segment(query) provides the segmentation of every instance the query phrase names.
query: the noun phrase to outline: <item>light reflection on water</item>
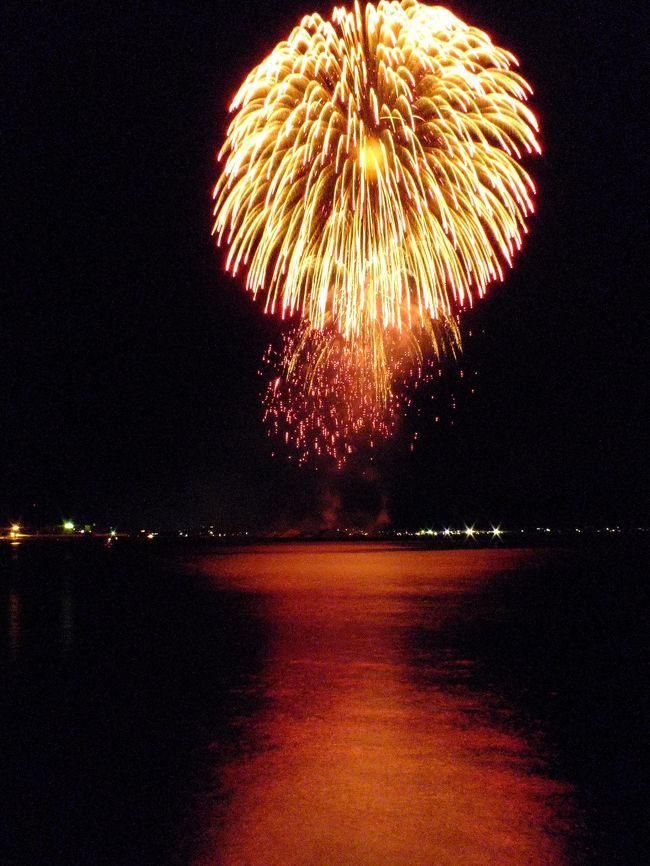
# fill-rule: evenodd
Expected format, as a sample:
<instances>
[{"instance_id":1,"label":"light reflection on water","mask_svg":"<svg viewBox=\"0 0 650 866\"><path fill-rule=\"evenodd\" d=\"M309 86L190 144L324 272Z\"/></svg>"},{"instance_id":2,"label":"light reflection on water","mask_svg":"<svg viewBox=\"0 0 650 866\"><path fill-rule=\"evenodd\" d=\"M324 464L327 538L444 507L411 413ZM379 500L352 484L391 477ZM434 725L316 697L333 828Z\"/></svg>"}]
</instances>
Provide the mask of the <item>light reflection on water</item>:
<instances>
[{"instance_id":1,"label":"light reflection on water","mask_svg":"<svg viewBox=\"0 0 650 866\"><path fill-rule=\"evenodd\" d=\"M567 862L561 840L568 827L564 802L567 791L543 774L540 746L496 719L494 695L464 685L460 673L471 669L472 659L456 658L448 645L419 640L413 635L439 632L456 607L498 574L518 567L524 554L517 551L420 551L375 547L293 546L217 556L204 560L202 570L218 589L241 589L257 597L269 638L264 668L251 685L263 708L243 722L243 736L252 747L217 772L215 805L207 816L203 850L195 866L345 866L561 866Z\"/></svg>"}]
</instances>

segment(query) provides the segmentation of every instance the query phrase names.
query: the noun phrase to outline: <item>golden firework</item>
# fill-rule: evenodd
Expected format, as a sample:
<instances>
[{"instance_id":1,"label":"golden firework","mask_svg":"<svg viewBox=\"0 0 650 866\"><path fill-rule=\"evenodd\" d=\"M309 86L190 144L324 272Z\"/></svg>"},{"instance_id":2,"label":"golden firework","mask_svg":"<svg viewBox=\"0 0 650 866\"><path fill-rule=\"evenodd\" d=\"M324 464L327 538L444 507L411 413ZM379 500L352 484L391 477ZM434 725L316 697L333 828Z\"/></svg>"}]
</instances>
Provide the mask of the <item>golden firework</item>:
<instances>
[{"instance_id":1,"label":"golden firework","mask_svg":"<svg viewBox=\"0 0 650 866\"><path fill-rule=\"evenodd\" d=\"M219 156L224 165L214 190L215 235L229 247L226 266L234 274L244 268L248 290L263 294L267 311L304 317L313 329L332 327L345 338L378 352L385 329L408 330L429 320L445 321L501 276L520 246L533 205L534 184L520 162L525 153L539 152L536 119L525 103L532 89L515 70L517 61L511 53L494 45L486 33L469 26L443 7L430 7L412 0L381 2L334 10L331 21L310 14L249 74L232 102L233 118Z\"/></svg>"}]
</instances>

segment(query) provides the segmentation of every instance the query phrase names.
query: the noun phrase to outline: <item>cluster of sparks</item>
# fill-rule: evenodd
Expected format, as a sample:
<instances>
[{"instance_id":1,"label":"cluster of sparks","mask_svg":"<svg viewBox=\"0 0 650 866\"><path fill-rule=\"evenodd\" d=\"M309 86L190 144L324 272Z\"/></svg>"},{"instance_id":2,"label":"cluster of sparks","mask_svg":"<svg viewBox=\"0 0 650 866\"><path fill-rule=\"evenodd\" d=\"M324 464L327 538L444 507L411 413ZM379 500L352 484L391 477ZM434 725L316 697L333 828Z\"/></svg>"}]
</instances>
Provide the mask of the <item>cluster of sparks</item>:
<instances>
[{"instance_id":1,"label":"cluster of sparks","mask_svg":"<svg viewBox=\"0 0 650 866\"><path fill-rule=\"evenodd\" d=\"M214 190L214 230L218 243L228 245L226 268L234 275L243 269L248 290L264 299L265 311L301 321L285 338L281 352L267 355L272 376L264 400L269 431L295 446L300 455L327 453L340 465L357 443L391 435L402 403L395 383L416 374L424 355L437 359L460 348L457 315L504 275L522 241L533 206L534 184L520 162L528 154L540 152L536 119L525 103L532 89L516 71L516 57L442 7L431 7L412 0L380 0L379 4L334 9L331 20L310 14L247 77L229 108L235 113L219 156L224 165Z\"/></svg>"},{"instance_id":2,"label":"cluster of sparks","mask_svg":"<svg viewBox=\"0 0 650 866\"><path fill-rule=\"evenodd\" d=\"M453 320L436 330L430 322L426 330L405 332L387 331L381 344L381 354L378 358L370 348L346 339L332 326L314 330L304 321L285 333L280 351L269 347L263 359L263 374L269 379L264 396L264 419L269 437L282 443L290 459L295 458L300 466L313 457L329 456L340 469L351 454L362 447L370 451L393 434L398 418L411 404L410 384L414 379L420 384L433 376L434 368L430 357L423 354L421 344L423 339L440 354L448 347L453 352L458 341L458 328Z\"/></svg>"}]
</instances>

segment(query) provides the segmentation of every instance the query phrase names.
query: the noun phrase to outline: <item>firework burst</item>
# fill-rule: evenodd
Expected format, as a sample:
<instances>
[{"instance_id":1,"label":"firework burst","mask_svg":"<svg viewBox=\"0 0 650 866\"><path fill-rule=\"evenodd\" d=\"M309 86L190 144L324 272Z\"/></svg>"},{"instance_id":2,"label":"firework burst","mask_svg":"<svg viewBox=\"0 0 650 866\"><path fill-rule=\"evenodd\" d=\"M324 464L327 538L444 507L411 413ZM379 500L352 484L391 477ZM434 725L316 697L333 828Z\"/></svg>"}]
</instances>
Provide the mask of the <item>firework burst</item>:
<instances>
[{"instance_id":1,"label":"firework burst","mask_svg":"<svg viewBox=\"0 0 650 866\"><path fill-rule=\"evenodd\" d=\"M234 274L245 268L247 289L264 295L267 311L302 315L317 329L329 321L343 336L367 339L377 327L411 328L415 320L446 318L503 275L502 263L510 264L526 230L526 218L532 210L533 183L519 161L524 154L539 150L536 119L525 103L531 88L515 70L516 58L445 9L405 0L335 9L330 22L316 14L308 16L248 76L230 106L235 114L220 154L224 168L214 190L216 237L229 246L227 268Z\"/></svg>"},{"instance_id":2,"label":"firework burst","mask_svg":"<svg viewBox=\"0 0 650 866\"><path fill-rule=\"evenodd\" d=\"M266 354L266 369L271 379L263 399L269 435L280 438L301 463L310 455L327 454L339 465L364 441L369 445L392 434L399 414L408 402L403 383L422 380L446 351L459 352L458 315L512 264L533 209L534 185L522 163L528 154L540 152L535 116L525 104L532 90L517 70L517 58L447 10L408 0L381 0L376 4L335 9L330 20L310 14L249 74L229 106L233 116L219 158L223 167L214 189L214 235L229 248L225 266L234 275L243 270L248 290L264 299L266 311L302 322L285 336L282 351Z\"/></svg>"}]
</instances>

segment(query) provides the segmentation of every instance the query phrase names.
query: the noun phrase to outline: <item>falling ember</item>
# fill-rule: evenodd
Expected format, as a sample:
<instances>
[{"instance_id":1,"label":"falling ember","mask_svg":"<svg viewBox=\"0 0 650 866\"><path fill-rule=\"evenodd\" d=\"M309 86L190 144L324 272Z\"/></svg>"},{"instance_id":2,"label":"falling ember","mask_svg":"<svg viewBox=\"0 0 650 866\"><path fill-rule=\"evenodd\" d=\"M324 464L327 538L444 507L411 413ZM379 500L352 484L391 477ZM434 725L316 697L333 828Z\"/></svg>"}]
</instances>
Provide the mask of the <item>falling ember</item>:
<instances>
[{"instance_id":1,"label":"falling ember","mask_svg":"<svg viewBox=\"0 0 650 866\"><path fill-rule=\"evenodd\" d=\"M346 340L331 326L317 331L304 322L285 333L280 352L270 347L263 358L266 369L260 374L272 376L263 395L264 421L269 439L281 442L301 466L314 457L323 457L340 469L353 454L375 448L376 442L389 438L394 432L398 419L410 406L409 385L414 379L419 383L431 379L438 365L423 356L421 344L432 347L436 358L444 353L455 354L458 343L457 323L450 321L443 326L406 334L389 330L383 333L383 341L369 345L362 342ZM382 350L376 354L378 344Z\"/></svg>"},{"instance_id":2,"label":"falling ember","mask_svg":"<svg viewBox=\"0 0 650 866\"><path fill-rule=\"evenodd\" d=\"M369 440L389 435L394 425L394 383L404 375L402 354L394 348L404 339L422 353L440 357L441 347L432 335L485 293L489 284L501 279L521 245L533 207L534 185L521 160L540 151L537 120L526 104L532 88L516 70L517 58L447 10L409 0L335 8L329 21L310 14L248 75L231 103L232 120L219 156L223 168L214 189L214 232L218 244L228 246L226 267L233 275L244 271L248 290L264 299L266 312L302 319L302 330L287 341L282 374L266 396L266 406L289 402L279 415L317 423L305 406L311 404L320 420L326 401L338 423L326 426L328 441L345 454L349 426L367 428Z\"/></svg>"},{"instance_id":3,"label":"falling ember","mask_svg":"<svg viewBox=\"0 0 650 866\"><path fill-rule=\"evenodd\" d=\"M286 451L302 465L311 457L326 457L340 469L359 443L368 441L374 436L386 438L392 434L396 414L395 397L376 376L376 372L372 367L372 354L365 346L352 345L332 329L314 330L304 323L285 333L281 350L276 352L270 346L263 363L273 372L280 371L281 375L272 378L263 396L264 422L270 439L283 443Z\"/></svg>"}]
</instances>

